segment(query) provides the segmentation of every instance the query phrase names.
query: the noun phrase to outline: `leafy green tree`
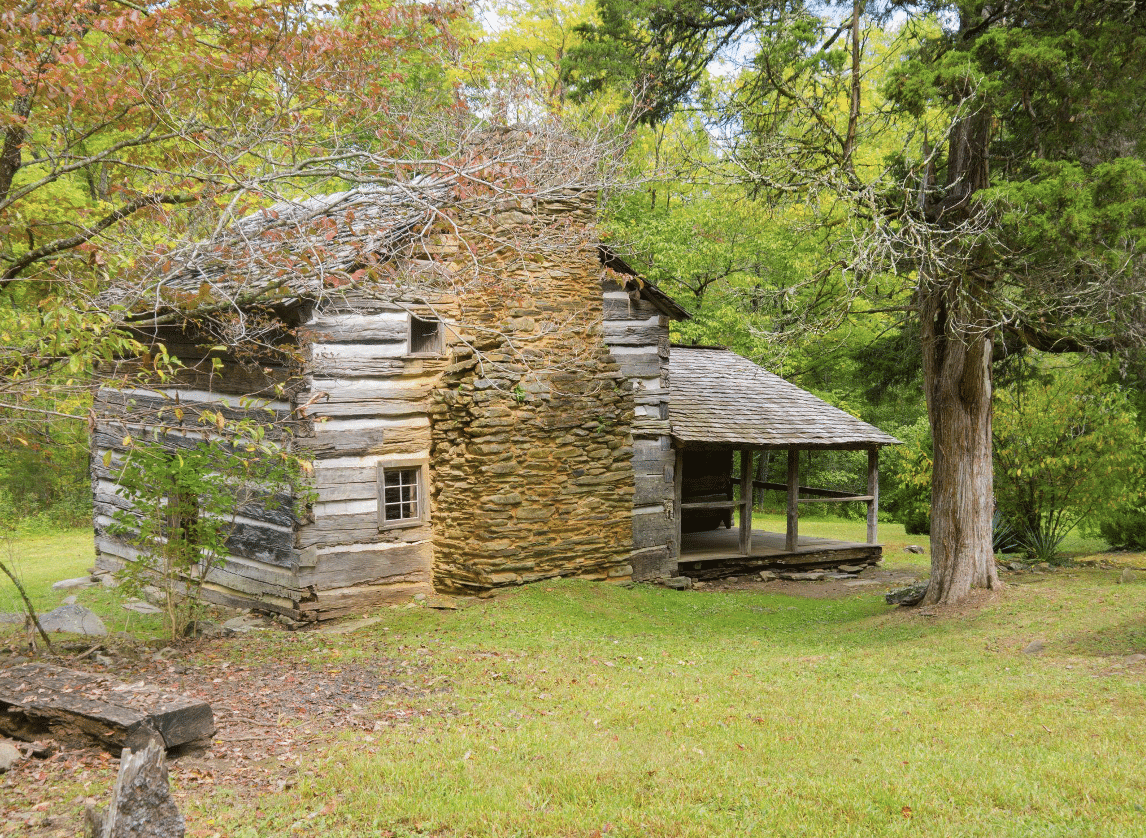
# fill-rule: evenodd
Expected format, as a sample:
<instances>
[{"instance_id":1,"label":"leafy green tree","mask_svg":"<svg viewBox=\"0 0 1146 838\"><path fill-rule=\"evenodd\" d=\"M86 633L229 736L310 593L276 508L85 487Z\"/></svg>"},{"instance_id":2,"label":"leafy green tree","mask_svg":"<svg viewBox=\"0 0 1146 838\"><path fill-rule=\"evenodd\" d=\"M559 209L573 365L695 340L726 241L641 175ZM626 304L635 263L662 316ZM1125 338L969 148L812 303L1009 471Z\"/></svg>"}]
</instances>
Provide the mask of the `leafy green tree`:
<instances>
[{"instance_id":1,"label":"leafy green tree","mask_svg":"<svg viewBox=\"0 0 1146 838\"><path fill-rule=\"evenodd\" d=\"M886 3L873 10L906 15L892 62L879 64L890 53L865 50L864 3L847 3L837 25L820 16L821 8L800 2L629 2L598 0L600 24L585 31L585 46L572 57L571 89L589 92L625 80L632 81L650 122L701 99L705 69L714 59L743 57L734 95L724 101L730 135L726 157L765 194L802 195L835 234L825 239L848 280L837 297L849 308L862 298L908 308L918 318L924 385L935 455L932 482L932 577L924 603L958 601L972 588L998 585L992 550L992 361L999 347L1011 353L1026 345L1043 351L1116 350L1146 343L1146 137L1140 129L1146 98L1146 7L1122 0L1069 4L1047 0ZM864 99L864 79L882 73L882 99ZM862 149L899 149L876 167Z\"/></svg>"},{"instance_id":2,"label":"leafy green tree","mask_svg":"<svg viewBox=\"0 0 1146 838\"><path fill-rule=\"evenodd\" d=\"M995 394L994 439L996 499L1001 516L1013 527L1018 542L1033 559L1055 561L1059 544L1074 527L1131 499L1132 485L1141 479L1140 439L1134 410L1121 386L1094 386L1107 377L1095 362L1055 363L1036 357L1021 362L1008 385L998 389Z\"/></svg>"}]
</instances>

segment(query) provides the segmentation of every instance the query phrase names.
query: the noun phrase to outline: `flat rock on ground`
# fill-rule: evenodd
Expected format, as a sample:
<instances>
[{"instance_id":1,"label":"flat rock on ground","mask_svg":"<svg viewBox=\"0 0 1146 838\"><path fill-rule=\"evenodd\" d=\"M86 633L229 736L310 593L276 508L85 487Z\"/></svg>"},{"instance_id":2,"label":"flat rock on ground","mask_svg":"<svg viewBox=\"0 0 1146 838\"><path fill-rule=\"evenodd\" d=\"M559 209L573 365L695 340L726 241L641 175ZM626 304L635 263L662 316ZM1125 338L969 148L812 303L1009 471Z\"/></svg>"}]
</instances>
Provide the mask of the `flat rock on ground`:
<instances>
[{"instance_id":1,"label":"flat rock on ground","mask_svg":"<svg viewBox=\"0 0 1146 838\"><path fill-rule=\"evenodd\" d=\"M94 742L117 749L125 747L140 748L158 734L168 748L206 740L214 733L213 713L209 704L146 683L124 684L110 677L90 674L43 663L27 663L0 670L0 732L23 740L34 740L46 735L64 742Z\"/></svg>"},{"instance_id":2,"label":"flat rock on ground","mask_svg":"<svg viewBox=\"0 0 1146 838\"><path fill-rule=\"evenodd\" d=\"M84 607L77 604L67 604L39 616L40 625L47 632L63 632L94 636L106 636L108 632L103 622L95 613Z\"/></svg>"},{"instance_id":3,"label":"flat rock on ground","mask_svg":"<svg viewBox=\"0 0 1146 838\"><path fill-rule=\"evenodd\" d=\"M69 579L60 580L52 585L51 589L55 591L84 589L93 587L99 583L92 580L90 576L86 576Z\"/></svg>"}]
</instances>

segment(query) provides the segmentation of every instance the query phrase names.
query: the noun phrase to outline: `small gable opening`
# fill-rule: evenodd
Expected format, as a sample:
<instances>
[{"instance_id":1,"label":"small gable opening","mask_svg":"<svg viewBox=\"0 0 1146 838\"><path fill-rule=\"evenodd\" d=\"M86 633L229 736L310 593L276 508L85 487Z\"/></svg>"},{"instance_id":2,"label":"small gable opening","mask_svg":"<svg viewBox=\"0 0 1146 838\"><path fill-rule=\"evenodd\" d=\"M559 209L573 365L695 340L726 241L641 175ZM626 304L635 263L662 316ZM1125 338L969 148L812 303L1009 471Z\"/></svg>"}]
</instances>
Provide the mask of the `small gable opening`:
<instances>
[{"instance_id":1,"label":"small gable opening","mask_svg":"<svg viewBox=\"0 0 1146 838\"><path fill-rule=\"evenodd\" d=\"M437 320L427 319L411 316L410 325L410 354L417 355L440 355L442 350L441 331L441 323Z\"/></svg>"}]
</instances>

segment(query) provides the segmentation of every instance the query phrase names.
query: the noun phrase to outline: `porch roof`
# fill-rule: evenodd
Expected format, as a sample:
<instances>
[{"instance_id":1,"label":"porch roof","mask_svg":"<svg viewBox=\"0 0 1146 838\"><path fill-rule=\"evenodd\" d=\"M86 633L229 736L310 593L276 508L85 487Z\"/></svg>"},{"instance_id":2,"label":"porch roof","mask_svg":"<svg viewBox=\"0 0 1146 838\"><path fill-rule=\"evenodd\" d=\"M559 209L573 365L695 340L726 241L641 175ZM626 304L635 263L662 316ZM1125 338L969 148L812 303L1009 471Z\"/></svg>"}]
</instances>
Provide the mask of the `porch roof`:
<instances>
[{"instance_id":1,"label":"porch roof","mask_svg":"<svg viewBox=\"0 0 1146 838\"><path fill-rule=\"evenodd\" d=\"M683 443L760 448L819 448L860 449L900 443L897 439L845 412L727 349L672 345L669 358L669 419L672 436Z\"/></svg>"}]
</instances>

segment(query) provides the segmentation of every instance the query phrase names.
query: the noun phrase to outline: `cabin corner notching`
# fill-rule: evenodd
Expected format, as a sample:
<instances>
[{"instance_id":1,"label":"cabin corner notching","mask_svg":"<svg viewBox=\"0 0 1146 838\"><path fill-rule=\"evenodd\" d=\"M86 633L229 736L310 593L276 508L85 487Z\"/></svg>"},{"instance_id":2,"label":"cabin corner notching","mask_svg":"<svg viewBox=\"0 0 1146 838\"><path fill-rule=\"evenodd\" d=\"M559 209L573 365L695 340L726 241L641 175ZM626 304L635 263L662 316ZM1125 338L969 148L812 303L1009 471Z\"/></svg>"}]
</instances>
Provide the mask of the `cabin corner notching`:
<instances>
[{"instance_id":1,"label":"cabin corner notching","mask_svg":"<svg viewBox=\"0 0 1146 838\"><path fill-rule=\"evenodd\" d=\"M414 289L403 283L336 291L302 281L276 313L299 366L259 364L256 373L233 354L203 347L189 326L164 326L143 337L166 344L186 365L175 380L150 390L99 391L95 407L102 418L92 438L98 565L109 570L138 557L130 538L111 534L111 515L123 505L115 487L115 462L125 456L127 437L156 436L175 451L209 434L197 419L204 409L273 418L272 437L313 464L310 491L279 503L248 502L235 516L225 558L208 572L203 589L206 600L278 612L302 620L322 620L433 590L469 594L561 576L620 581L677 575L702 517L720 531L735 507L728 489L732 452L793 445L792 439L745 436L743 428L770 418L753 400L776 397L781 388L759 368L729 352L670 347L669 321L688 314L586 235L569 236L560 247L537 238L557 220L567 229L591 230L593 200L576 195L518 209L487 239L497 246L471 248L451 228L419 239L415 249L392 249L385 258L401 273L420 277L464 253L481 261L482 275L458 294L456 281ZM411 216L400 204L409 194L374 191L312 199L296 234L305 241L314 218L355 201L359 227ZM871 447L895 442L872 427L833 415L831 421L857 435L847 443ZM695 559L714 568L736 556L751 558L752 526L741 510L740 548ZM714 404L688 382L715 374L731 404ZM233 280L193 264L182 279L192 288ZM331 252L325 272L343 270L362 259L361 249ZM259 241L259 225L243 221L246 240ZM273 215L290 217L298 208L282 205ZM782 392L773 416L788 411ZM745 420L729 432L728 415ZM715 504L698 513L695 503Z\"/></svg>"}]
</instances>

